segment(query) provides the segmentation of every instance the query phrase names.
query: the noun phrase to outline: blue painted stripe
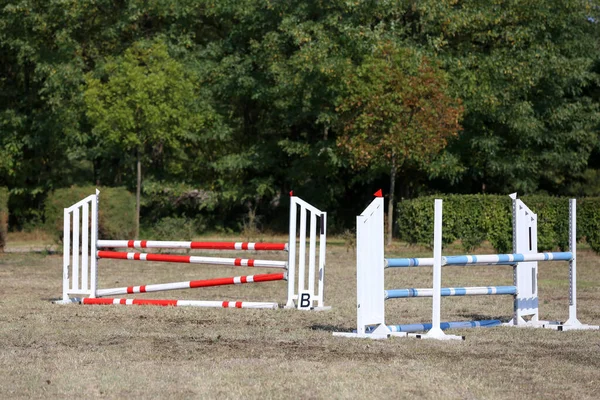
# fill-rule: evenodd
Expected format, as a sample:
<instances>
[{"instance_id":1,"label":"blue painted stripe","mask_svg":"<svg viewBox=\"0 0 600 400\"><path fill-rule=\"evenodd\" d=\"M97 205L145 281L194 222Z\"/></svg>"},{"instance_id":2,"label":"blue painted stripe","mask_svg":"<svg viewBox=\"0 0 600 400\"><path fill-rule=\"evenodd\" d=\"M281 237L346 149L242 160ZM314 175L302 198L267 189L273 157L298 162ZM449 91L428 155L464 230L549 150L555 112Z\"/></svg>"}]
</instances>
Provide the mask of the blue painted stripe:
<instances>
[{"instance_id":1,"label":"blue painted stripe","mask_svg":"<svg viewBox=\"0 0 600 400\"><path fill-rule=\"evenodd\" d=\"M409 267L414 265L415 264L414 260L416 260L413 258L400 258L396 259L387 259L388 265L388 267Z\"/></svg>"},{"instance_id":2,"label":"blue painted stripe","mask_svg":"<svg viewBox=\"0 0 600 400\"><path fill-rule=\"evenodd\" d=\"M546 253L552 255L553 260L556 261L570 261L573 257L573 253L571 252L553 252L549 253Z\"/></svg>"},{"instance_id":3,"label":"blue painted stripe","mask_svg":"<svg viewBox=\"0 0 600 400\"><path fill-rule=\"evenodd\" d=\"M478 327L493 327L501 325L501 320L482 320L480 321L466 321L446 322L442 322L440 326L442 330L453 329L462 329ZM417 324L389 325L388 328L393 332L405 332L409 333L414 332L426 331L431 329L432 325L431 323L415 323Z\"/></svg>"},{"instance_id":4,"label":"blue painted stripe","mask_svg":"<svg viewBox=\"0 0 600 400\"><path fill-rule=\"evenodd\" d=\"M469 263L468 257L466 256L449 256L447 257L446 258L446 264L465 264Z\"/></svg>"},{"instance_id":5,"label":"blue painted stripe","mask_svg":"<svg viewBox=\"0 0 600 400\"><path fill-rule=\"evenodd\" d=\"M517 294L517 287L515 286L497 286L493 288L497 289L495 294L500 295L513 295Z\"/></svg>"}]
</instances>

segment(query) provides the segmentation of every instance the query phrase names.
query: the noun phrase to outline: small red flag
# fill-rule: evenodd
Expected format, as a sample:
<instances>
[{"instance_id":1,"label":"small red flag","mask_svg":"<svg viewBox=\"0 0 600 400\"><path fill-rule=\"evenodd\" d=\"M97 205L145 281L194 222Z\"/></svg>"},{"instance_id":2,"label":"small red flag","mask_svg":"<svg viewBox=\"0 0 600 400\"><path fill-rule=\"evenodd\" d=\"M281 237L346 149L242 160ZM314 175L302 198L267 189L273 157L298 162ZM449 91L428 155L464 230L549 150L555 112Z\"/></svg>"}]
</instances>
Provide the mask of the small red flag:
<instances>
[{"instance_id":1,"label":"small red flag","mask_svg":"<svg viewBox=\"0 0 600 400\"><path fill-rule=\"evenodd\" d=\"M289 192L290 197L291 197L295 194L293 194L293 190Z\"/></svg>"},{"instance_id":2,"label":"small red flag","mask_svg":"<svg viewBox=\"0 0 600 400\"><path fill-rule=\"evenodd\" d=\"M383 197L382 191L380 188L378 191L374 193L374 196L377 197Z\"/></svg>"}]
</instances>

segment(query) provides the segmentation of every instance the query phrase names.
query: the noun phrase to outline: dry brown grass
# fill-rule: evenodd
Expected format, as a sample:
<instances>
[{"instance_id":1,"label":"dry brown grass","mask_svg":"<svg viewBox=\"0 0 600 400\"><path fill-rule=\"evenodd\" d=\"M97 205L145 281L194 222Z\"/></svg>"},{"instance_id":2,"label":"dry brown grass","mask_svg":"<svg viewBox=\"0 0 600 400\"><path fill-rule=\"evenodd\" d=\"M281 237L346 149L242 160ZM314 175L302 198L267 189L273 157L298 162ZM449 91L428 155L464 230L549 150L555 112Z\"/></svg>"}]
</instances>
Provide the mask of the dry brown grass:
<instances>
[{"instance_id":1,"label":"dry brown grass","mask_svg":"<svg viewBox=\"0 0 600 400\"><path fill-rule=\"evenodd\" d=\"M50 300L61 295L61 258L57 255L7 253L0 256L0 398L207 398L333 398L396 397L477 399L514 398L600 398L600 332L559 332L536 329L495 328L463 330L466 342L448 343L396 338L386 341L377 341L334 338L331 331L355 329L355 256L340 242L327 249L326 302L334 308L326 312L301 312L290 310L255 310L104 306L51 305ZM187 265L100 261L100 287L132 285L245 274L249 270ZM147 298L162 298L284 301L286 291L282 282L149 294ZM568 267L566 262L540 265L541 314L543 318L564 320L568 312ZM584 322L600 324L600 258L588 251L579 252L579 318ZM443 320L509 317L513 309L509 297L481 297L443 299ZM444 285L510 284L513 278L509 267L465 268L444 268ZM428 299L397 300L386 304L388 323L425 322L431 319ZM386 287L429 287L432 272L428 269L386 271ZM396 244L388 253L399 255L426 255L424 250Z\"/></svg>"}]
</instances>

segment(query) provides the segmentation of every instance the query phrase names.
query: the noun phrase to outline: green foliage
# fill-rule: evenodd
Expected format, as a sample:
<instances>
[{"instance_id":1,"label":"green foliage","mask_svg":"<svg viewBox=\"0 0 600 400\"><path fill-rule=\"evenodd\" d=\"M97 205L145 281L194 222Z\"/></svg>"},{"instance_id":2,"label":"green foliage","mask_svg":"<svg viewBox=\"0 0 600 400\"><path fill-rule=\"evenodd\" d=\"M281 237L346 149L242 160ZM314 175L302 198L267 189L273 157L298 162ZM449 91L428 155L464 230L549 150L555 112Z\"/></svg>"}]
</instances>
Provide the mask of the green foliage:
<instances>
[{"instance_id":1,"label":"green foliage","mask_svg":"<svg viewBox=\"0 0 600 400\"><path fill-rule=\"evenodd\" d=\"M99 239L129 239L133 237L135 221L135 197L124 188L99 188L100 192L98 221ZM62 241L64 209L74 204L88 196L95 193L96 187L74 187L56 190L49 195L45 203L45 210L46 228L58 241Z\"/></svg>"},{"instance_id":2,"label":"green foliage","mask_svg":"<svg viewBox=\"0 0 600 400\"><path fill-rule=\"evenodd\" d=\"M465 172L458 187L498 193L514 191L532 193L541 187L555 193L557 188L578 177L585 169L598 142L597 128L600 121L600 104L589 95L598 86L599 76L593 65L598 62L600 29L599 18L600 8L596 1L571 0L558 2L553 0L504 2L492 1L464 2L428 0L408 3L413 8L407 15L407 38L437 56L448 71L455 92L464 102L466 112L463 122L464 132L449 150L459 157Z\"/></svg>"},{"instance_id":3,"label":"green foliage","mask_svg":"<svg viewBox=\"0 0 600 400\"><path fill-rule=\"evenodd\" d=\"M377 169L400 168L406 164L424 165L445 147L448 139L456 135L460 129L459 121L462 110L458 100L449 97L445 74L429 61L410 49L397 47L390 43L383 43L378 46L373 55L367 56L357 70L347 78L349 94L338 108L343 115L344 133L338 140L338 144L350 153L354 165Z\"/></svg>"},{"instance_id":4,"label":"green foliage","mask_svg":"<svg viewBox=\"0 0 600 400\"><path fill-rule=\"evenodd\" d=\"M7 234L8 230L8 218L9 212L8 205L9 193L8 189L4 187L0 187L0 252L3 252L6 245Z\"/></svg>"},{"instance_id":5,"label":"green foliage","mask_svg":"<svg viewBox=\"0 0 600 400\"><path fill-rule=\"evenodd\" d=\"M181 219L188 221L187 215L194 218L194 232L200 233L204 231L207 222L215 222L210 219L217 213L216 209L219 203L219 199L216 193L197 188L190 185L179 183L173 183L161 181L147 181L144 185L142 208L144 218L141 222L144 226L145 230L153 230L164 221L170 218L174 220ZM155 221L161 221L158 225ZM189 231L188 227L184 231Z\"/></svg>"},{"instance_id":6,"label":"green foliage","mask_svg":"<svg viewBox=\"0 0 600 400\"><path fill-rule=\"evenodd\" d=\"M428 152L397 172L403 198L434 192L545 193L556 195L598 195L600 99L599 12L598 0L470 1L409 0L396 2L290 1L173 0L145 1L0 0L0 186L10 187L11 228L41 220L46 196L55 189L91 184L135 188L135 157L140 152L146 182L169 182L168 187L180 185L216 195L210 201L215 218L207 221L196 203L174 207L154 197L143 209L142 221L201 215L204 222L239 227L246 216L255 214L265 226L285 226L286 193L292 190L330 212L330 221L342 230L352 225L364 195L386 186L392 171L381 168L356 173L352 168L361 147L343 153L337 145L350 116L341 106L369 93L374 115L363 114L362 128L371 123L389 129L401 110L397 101L416 91L388 70L376 51L383 43L402 50L404 64L414 67L426 59L452 99L460 99L465 110L458 138L449 141L446 151L431 158L433 147L416 129L408 137Z\"/></svg>"},{"instance_id":7,"label":"green foliage","mask_svg":"<svg viewBox=\"0 0 600 400\"><path fill-rule=\"evenodd\" d=\"M485 195L441 195L439 196L428 196L402 202L398 204L398 223L401 239L411 243L417 243L431 246L433 239L433 220L434 198L444 199L443 212L443 242L447 244L460 241L465 252L469 252L487 240L499 253L510 253L512 249L512 200L507 196ZM564 250L568 249L568 224L569 218L568 199L556 197L539 196L525 196L521 199L538 217L538 251ZM584 239L596 252L600 251L600 198L587 198L578 201L577 220L577 239Z\"/></svg>"},{"instance_id":8,"label":"green foliage","mask_svg":"<svg viewBox=\"0 0 600 400\"><path fill-rule=\"evenodd\" d=\"M144 158L144 164L153 163L162 164L165 169L175 174L182 174L186 166L180 162L184 146L197 143L200 135L210 116L206 116L197 100L199 96L198 84L186 71L183 65L169 56L166 45L161 41L152 43L138 42L128 49L122 57L110 58L93 72L86 75L86 85L84 96L87 109L86 114L93 126L92 131L100 148L126 153L137 152Z\"/></svg>"},{"instance_id":9,"label":"green foliage","mask_svg":"<svg viewBox=\"0 0 600 400\"><path fill-rule=\"evenodd\" d=\"M157 222L147 229L146 237L151 237L156 240L182 240L189 241L193 239L197 232L196 227L196 223L191 219L179 217L165 217Z\"/></svg>"}]
</instances>

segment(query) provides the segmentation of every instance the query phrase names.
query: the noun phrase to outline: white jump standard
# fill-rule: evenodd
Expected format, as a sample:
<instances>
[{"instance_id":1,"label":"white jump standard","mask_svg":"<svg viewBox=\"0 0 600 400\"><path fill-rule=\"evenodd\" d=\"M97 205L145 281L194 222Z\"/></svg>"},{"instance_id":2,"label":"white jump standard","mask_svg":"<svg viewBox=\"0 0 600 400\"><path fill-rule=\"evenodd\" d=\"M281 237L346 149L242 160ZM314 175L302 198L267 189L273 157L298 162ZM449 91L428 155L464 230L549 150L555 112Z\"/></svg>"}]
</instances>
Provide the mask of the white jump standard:
<instances>
[{"instance_id":1,"label":"white jump standard","mask_svg":"<svg viewBox=\"0 0 600 400\"><path fill-rule=\"evenodd\" d=\"M391 336L429 338L443 340L464 338L444 334L443 329L506 325L522 327L540 327L561 330L586 329L599 329L598 326L581 324L576 317L576 202L573 198L569 204L569 252L537 253L537 216L513 193L513 254L472 255L442 257L442 200L435 199L434 238L434 258L410 258L384 259L383 224L383 198L378 196L357 219L357 330L353 333L335 331L334 336L383 339ZM563 324L552 321L541 321L539 317L537 283L537 263L547 261L568 261L570 276L570 296L569 319ZM470 295L510 295L514 298L513 317L509 323L503 324L499 320L452 322L440 322L441 296L466 296ZM469 265L513 266L514 286L459 287L441 288L441 276L442 266L471 266ZM384 300L412 297L432 297L432 324L385 325ZM433 267L433 288L384 289L384 268L403 268L407 267ZM414 332L427 330L427 334L414 334Z\"/></svg>"},{"instance_id":2,"label":"white jump standard","mask_svg":"<svg viewBox=\"0 0 600 400\"><path fill-rule=\"evenodd\" d=\"M147 305L240 308L278 308L278 302L223 301L127 299L100 299L100 297L203 287L281 281L287 281L287 297L284 308L315 309L328 309L324 305L324 274L326 251L326 224L327 214L290 193L290 212L289 239L287 243L155 241L137 240L98 240L98 214L99 190L94 194L69 207L64 209L63 274L63 298L59 303ZM284 269L282 273L261 274L180 282L162 283L102 289L98 288L98 259L115 259L135 261L198 264L275 269ZM287 252L286 260L271 260L244 258L232 258L98 250L102 248L109 249L119 248L136 249L171 249Z\"/></svg>"}]
</instances>

